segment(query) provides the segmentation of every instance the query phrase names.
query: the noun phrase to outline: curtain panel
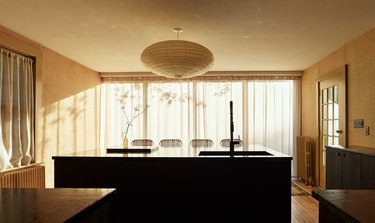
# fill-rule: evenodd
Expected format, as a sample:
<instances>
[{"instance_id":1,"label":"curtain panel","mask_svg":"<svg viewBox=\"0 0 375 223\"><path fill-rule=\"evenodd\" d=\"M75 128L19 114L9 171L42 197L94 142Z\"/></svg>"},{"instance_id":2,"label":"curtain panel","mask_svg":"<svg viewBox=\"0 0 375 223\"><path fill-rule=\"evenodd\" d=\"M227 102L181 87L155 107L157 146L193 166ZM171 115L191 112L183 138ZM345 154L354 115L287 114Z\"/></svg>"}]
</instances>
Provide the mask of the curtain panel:
<instances>
[{"instance_id":1,"label":"curtain panel","mask_svg":"<svg viewBox=\"0 0 375 223\"><path fill-rule=\"evenodd\" d=\"M257 144L262 145L292 156L295 154L295 136L299 134L300 111L299 106L300 80L244 80L238 81L193 81L162 83L158 82L108 83L103 83L102 123L100 144L102 148L121 145L126 118L123 114L124 110L128 116L132 116L138 107L148 106L147 110L133 122L129 129L128 136L129 140L146 138L152 139L156 145L163 139L180 139L184 145L188 145L192 139L210 139L214 142L214 146L220 146L220 140L230 138L230 126L229 101L233 100L234 118L234 138L240 137L246 146Z\"/></svg>"},{"instance_id":2,"label":"curtain panel","mask_svg":"<svg viewBox=\"0 0 375 223\"><path fill-rule=\"evenodd\" d=\"M9 168L29 164L34 161L34 86L33 60L22 55L0 48L0 99L1 103L0 120L0 171Z\"/></svg>"}]
</instances>

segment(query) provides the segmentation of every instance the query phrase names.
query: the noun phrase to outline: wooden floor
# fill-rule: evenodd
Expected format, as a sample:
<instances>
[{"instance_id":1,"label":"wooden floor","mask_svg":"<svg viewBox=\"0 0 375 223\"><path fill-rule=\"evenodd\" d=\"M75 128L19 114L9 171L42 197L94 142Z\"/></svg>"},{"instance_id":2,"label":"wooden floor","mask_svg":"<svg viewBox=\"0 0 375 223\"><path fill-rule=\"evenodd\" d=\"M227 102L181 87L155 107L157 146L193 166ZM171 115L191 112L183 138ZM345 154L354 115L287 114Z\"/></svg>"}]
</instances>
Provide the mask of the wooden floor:
<instances>
[{"instance_id":1,"label":"wooden floor","mask_svg":"<svg viewBox=\"0 0 375 223\"><path fill-rule=\"evenodd\" d=\"M294 196L292 196L292 223L317 223L319 214L318 211L319 205L318 201L314 199L311 195L311 190L315 187L307 186L302 182L295 179L292 179L293 183L294 182L308 193L308 195Z\"/></svg>"}]
</instances>

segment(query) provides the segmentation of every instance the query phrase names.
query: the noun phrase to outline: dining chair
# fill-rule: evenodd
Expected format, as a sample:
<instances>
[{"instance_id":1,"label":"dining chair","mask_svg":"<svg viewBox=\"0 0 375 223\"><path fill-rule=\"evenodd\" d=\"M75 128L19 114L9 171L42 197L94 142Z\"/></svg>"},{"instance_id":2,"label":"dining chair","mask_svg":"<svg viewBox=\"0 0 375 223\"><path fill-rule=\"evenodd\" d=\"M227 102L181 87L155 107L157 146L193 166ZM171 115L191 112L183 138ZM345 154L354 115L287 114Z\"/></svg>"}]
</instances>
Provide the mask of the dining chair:
<instances>
[{"instance_id":1,"label":"dining chair","mask_svg":"<svg viewBox=\"0 0 375 223\"><path fill-rule=\"evenodd\" d=\"M133 141L132 139L131 145L134 146L153 146L154 144L153 140L149 139L134 139Z\"/></svg>"},{"instance_id":2,"label":"dining chair","mask_svg":"<svg viewBox=\"0 0 375 223\"><path fill-rule=\"evenodd\" d=\"M222 139L220 142L220 146L225 148L229 148L230 146L230 139ZM239 148L239 147L243 147L243 143L244 144L242 140L240 138L240 142L239 144L235 144L234 147ZM234 139L237 141L238 141L238 139Z\"/></svg>"},{"instance_id":3,"label":"dining chair","mask_svg":"<svg viewBox=\"0 0 375 223\"><path fill-rule=\"evenodd\" d=\"M210 139L194 139L190 141L190 146L194 148L203 147L212 147L214 144L212 140Z\"/></svg>"},{"instance_id":4,"label":"dining chair","mask_svg":"<svg viewBox=\"0 0 375 223\"><path fill-rule=\"evenodd\" d=\"M159 142L159 146L164 147L182 147L183 144L181 140L179 139L163 139Z\"/></svg>"}]
</instances>

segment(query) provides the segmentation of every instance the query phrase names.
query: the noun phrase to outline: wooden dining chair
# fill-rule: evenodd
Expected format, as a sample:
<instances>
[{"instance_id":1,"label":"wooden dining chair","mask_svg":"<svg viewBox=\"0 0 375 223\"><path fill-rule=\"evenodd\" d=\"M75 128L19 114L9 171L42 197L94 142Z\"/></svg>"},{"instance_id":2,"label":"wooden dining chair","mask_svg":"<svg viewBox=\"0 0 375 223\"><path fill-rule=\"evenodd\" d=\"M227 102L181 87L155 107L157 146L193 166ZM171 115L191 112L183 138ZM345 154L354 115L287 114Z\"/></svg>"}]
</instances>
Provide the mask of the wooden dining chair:
<instances>
[{"instance_id":1,"label":"wooden dining chair","mask_svg":"<svg viewBox=\"0 0 375 223\"><path fill-rule=\"evenodd\" d=\"M211 147L215 144L214 143L211 139L194 139L190 141L190 146L194 148L203 147Z\"/></svg>"},{"instance_id":2,"label":"wooden dining chair","mask_svg":"<svg viewBox=\"0 0 375 223\"><path fill-rule=\"evenodd\" d=\"M159 142L159 146L164 147L182 147L183 144L181 140L179 139L163 139Z\"/></svg>"},{"instance_id":3,"label":"wooden dining chair","mask_svg":"<svg viewBox=\"0 0 375 223\"><path fill-rule=\"evenodd\" d=\"M153 146L154 144L153 140L149 139L134 139L136 140L132 140L131 145L134 146Z\"/></svg>"},{"instance_id":4,"label":"wooden dining chair","mask_svg":"<svg viewBox=\"0 0 375 223\"><path fill-rule=\"evenodd\" d=\"M230 146L230 139L222 139L220 142L220 146L225 148L229 148ZM243 147L243 142L240 138L240 142L239 144L235 144L234 147L239 148L239 147ZM238 141L238 139L234 139L237 141Z\"/></svg>"}]
</instances>

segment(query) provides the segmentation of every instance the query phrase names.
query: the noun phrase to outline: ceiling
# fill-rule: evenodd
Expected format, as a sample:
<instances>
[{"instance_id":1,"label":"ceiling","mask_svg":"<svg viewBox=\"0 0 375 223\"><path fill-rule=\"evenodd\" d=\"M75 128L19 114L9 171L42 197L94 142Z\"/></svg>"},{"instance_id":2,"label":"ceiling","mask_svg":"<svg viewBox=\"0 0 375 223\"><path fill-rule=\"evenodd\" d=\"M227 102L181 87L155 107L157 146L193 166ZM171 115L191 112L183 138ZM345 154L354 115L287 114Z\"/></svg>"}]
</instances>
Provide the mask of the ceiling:
<instances>
[{"instance_id":1,"label":"ceiling","mask_svg":"<svg viewBox=\"0 0 375 223\"><path fill-rule=\"evenodd\" d=\"M98 72L147 72L140 61L140 55L145 48L153 43L177 38L172 28L179 27L184 29L180 39L196 42L205 46L213 52L215 59L212 71L281 71L304 70L349 41L375 26L375 0L369 0L240 0L79 0L0 0L0 25L18 33Z\"/></svg>"}]
</instances>

